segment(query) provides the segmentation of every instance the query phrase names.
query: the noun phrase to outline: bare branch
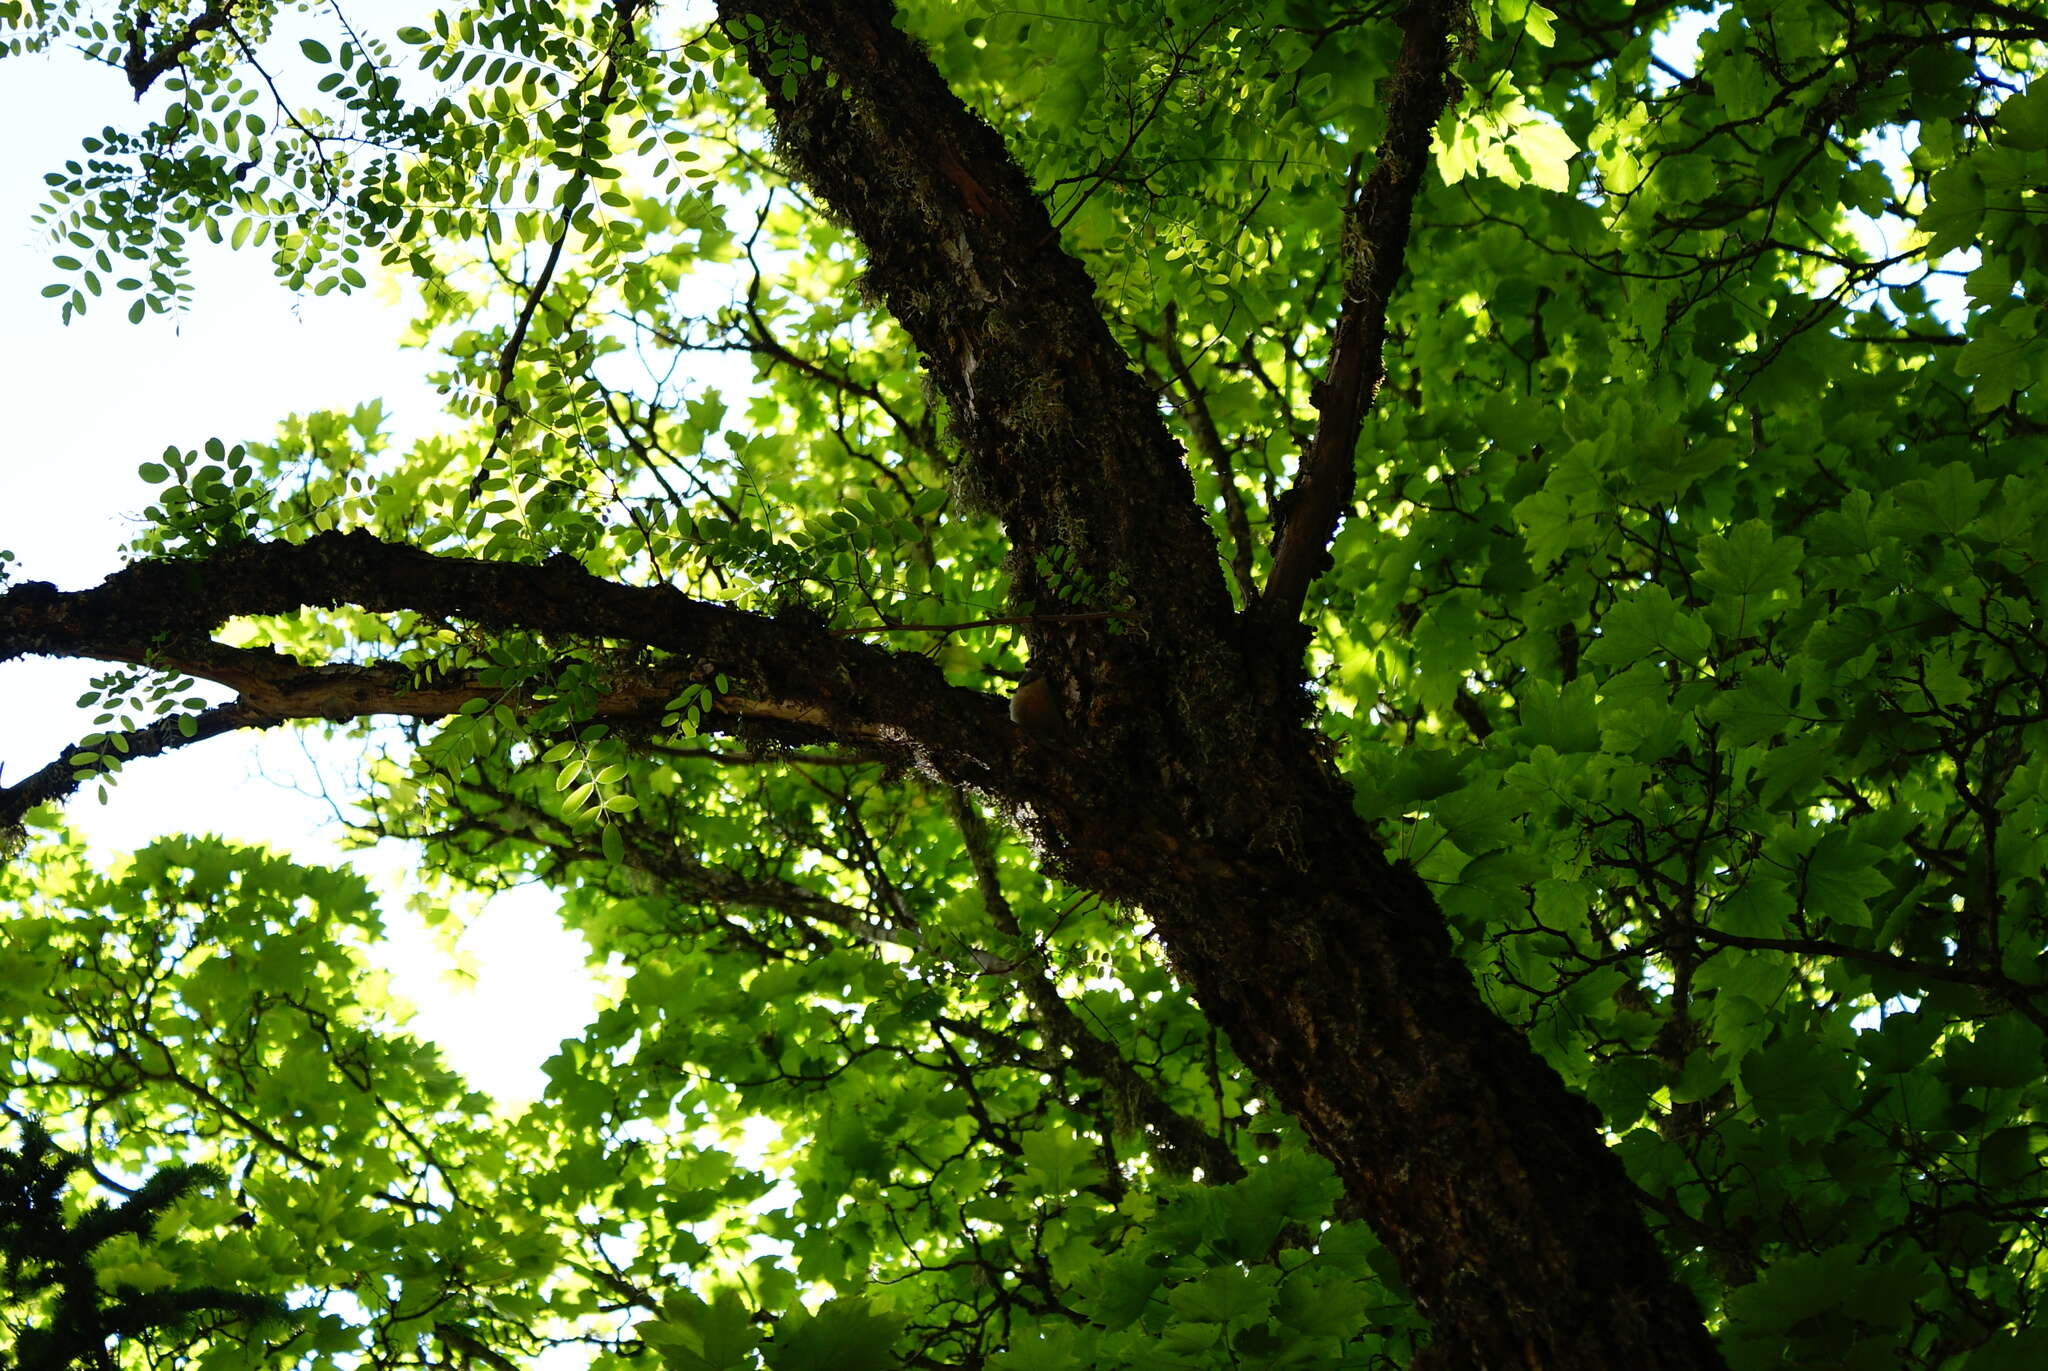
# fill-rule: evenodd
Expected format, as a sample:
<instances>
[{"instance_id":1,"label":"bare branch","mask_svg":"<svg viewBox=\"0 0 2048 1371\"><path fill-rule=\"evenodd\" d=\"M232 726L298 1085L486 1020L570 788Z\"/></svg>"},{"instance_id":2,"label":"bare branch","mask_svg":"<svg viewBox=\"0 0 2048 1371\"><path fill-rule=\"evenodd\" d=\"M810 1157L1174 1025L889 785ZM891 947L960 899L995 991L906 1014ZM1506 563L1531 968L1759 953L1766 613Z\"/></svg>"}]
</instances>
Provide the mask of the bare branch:
<instances>
[{"instance_id":1,"label":"bare branch","mask_svg":"<svg viewBox=\"0 0 2048 1371\"><path fill-rule=\"evenodd\" d=\"M1238 490L1232 462L1211 414L1206 396L1194 378L1177 336L1177 321L1170 309L1160 336L1161 347L1181 396L1178 408L1188 420L1197 454L1209 462L1217 482L1231 541L1230 566L1243 605L1249 609L1258 595L1253 576L1252 537L1242 495Z\"/></svg>"},{"instance_id":2,"label":"bare branch","mask_svg":"<svg viewBox=\"0 0 2048 1371\"><path fill-rule=\"evenodd\" d=\"M924 941L916 927L896 923L777 876L749 875L730 867L710 863L683 847L672 831L627 819L620 822L624 837L623 866L642 873L676 901L724 909L751 909L782 914L800 928L819 923L870 945L922 950ZM504 790L466 786L489 796L493 808L487 813L464 813L460 826L502 837L530 842L568 859L606 862L589 824L580 831L559 817L543 813ZM423 835L379 828L390 836L418 837ZM830 942L812 935L808 940L823 947Z\"/></svg>"},{"instance_id":3,"label":"bare branch","mask_svg":"<svg viewBox=\"0 0 2048 1371\"><path fill-rule=\"evenodd\" d=\"M1945 963L1925 961L1829 939L1807 938L1774 938L1739 935L1702 927L1693 929L1691 934L1718 947L1781 951L1807 957L1832 957L1884 968L1916 977L1926 982L1974 986L1999 997L2043 1031L2048 1034L2048 1011L2035 1002L2048 997L2048 985L2028 985L1992 968L1977 969Z\"/></svg>"},{"instance_id":4,"label":"bare branch","mask_svg":"<svg viewBox=\"0 0 2048 1371\"><path fill-rule=\"evenodd\" d=\"M1042 966L1033 964L1014 968L1027 1002L1047 1036L1067 1052L1079 1069L1098 1079L1123 1099L1169 1155L1183 1166L1199 1166L1210 1183L1226 1183L1243 1178L1245 1171L1224 1139L1210 1133L1172 1107L1149 1079L1139 1074L1114 1046L1091 1031L1062 996ZM998 931L1014 939L1021 932L999 880L990 832L970 797L955 789L948 793L948 802L975 873L985 908Z\"/></svg>"}]
</instances>

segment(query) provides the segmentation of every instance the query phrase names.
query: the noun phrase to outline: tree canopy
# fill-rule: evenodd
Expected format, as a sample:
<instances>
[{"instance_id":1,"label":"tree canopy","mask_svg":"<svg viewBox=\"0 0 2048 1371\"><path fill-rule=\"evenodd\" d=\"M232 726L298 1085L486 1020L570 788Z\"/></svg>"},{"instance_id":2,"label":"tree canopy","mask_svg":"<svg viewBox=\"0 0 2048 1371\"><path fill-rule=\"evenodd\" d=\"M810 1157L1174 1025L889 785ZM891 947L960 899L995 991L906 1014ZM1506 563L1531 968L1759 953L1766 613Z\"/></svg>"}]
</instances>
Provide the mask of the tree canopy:
<instances>
[{"instance_id":1,"label":"tree canopy","mask_svg":"<svg viewBox=\"0 0 2048 1371\"><path fill-rule=\"evenodd\" d=\"M1709 9L1603 0L839 0L479 4L376 33L343 3L0 3L8 52L76 47L124 101L48 183L49 309L179 311L201 240L265 252L292 288L350 292L393 272L422 300L413 333L449 402L446 432L401 445L372 402L142 461L156 495L124 566L73 589L6 567L0 661L41 654L104 663L64 752L0 789L4 1089L63 1270L12 1245L0 1316L25 1348L89 1330L123 1366L816 1368L2023 1368L2042 1364L2048 1223L2048 343L2048 8L2031 0L1743 0ZM286 724L356 740L369 760L351 831L412 842L442 897L540 880L619 984L524 1111L497 1110L406 1031L366 959L381 915L360 877L191 834L103 863L63 827L62 804L167 751ZM1006 699L1029 678L1041 707L1013 724Z\"/></svg>"}]
</instances>

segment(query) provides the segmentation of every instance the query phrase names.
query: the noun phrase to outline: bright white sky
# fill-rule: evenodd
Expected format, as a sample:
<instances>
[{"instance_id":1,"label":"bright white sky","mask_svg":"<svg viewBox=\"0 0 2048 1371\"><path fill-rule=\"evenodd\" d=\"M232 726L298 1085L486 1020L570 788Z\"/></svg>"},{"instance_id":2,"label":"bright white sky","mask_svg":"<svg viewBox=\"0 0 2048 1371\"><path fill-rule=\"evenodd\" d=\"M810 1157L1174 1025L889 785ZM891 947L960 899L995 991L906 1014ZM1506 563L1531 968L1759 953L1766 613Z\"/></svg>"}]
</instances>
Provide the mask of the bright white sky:
<instances>
[{"instance_id":1,"label":"bright white sky","mask_svg":"<svg viewBox=\"0 0 2048 1371\"><path fill-rule=\"evenodd\" d=\"M28 220L42 197L41 174L78 154L80 137L135 115L122 75L67 53L7 60L0 85L0 337L0 398L11 421L0 457L0 546L16 553L13 576L82 589L119 567L118 551L150 493L135 471L167 446L267 437L285 414L383 399L400 442L436 424L440 399L420 380L434 359L395 346L407 318L393 291L297 298L273 281L265 254L198 247L195 310L180 318L152 315L132 326L112 299L66 328L39 288L59 276ZM318 746L282 729L261 738L221 738L125 769L103 807L86 794L67 807L67 817L105 852L128 851L167 831L210 832L287 851L308 862L351 861L385 891L385 916L394 933L384 957L400 991L421 1007L412 1029L437 1042L473 1083L512 1104L541 1090L540 1063L586 1022L597 986L584 970L585 944L559 927L553 897L537 887L497 898L461 939L459 951L475 978L451 982L452 961L404 908L405 875L416 861L396 844L343 859L332 809L319 795ZM0 665L0 765L17 780L91 727L89 713L73 706L95 669L91 664L39 661ZM351 6L350 18L375 28L414 8L385 2ZM326 779L345 803L352 749L328 749Z\"/></svg>"}]
</instances>

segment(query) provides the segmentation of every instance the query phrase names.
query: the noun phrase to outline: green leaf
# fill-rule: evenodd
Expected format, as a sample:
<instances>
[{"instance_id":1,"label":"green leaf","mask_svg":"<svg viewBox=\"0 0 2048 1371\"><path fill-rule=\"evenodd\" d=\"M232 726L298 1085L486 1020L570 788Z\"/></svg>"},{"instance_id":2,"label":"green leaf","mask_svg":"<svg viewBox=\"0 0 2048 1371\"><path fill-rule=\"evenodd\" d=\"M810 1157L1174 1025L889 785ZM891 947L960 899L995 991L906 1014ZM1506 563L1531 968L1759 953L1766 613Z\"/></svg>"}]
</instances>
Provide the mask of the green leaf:
<instances>
[{"instance_id":1,"label":"green leaf","mask_svg":"<svg viewBox=\"0 0 2048 1371\"><path fill-rule=\"evenodd\" d=\"M736 1291L721 1288L708 1303L689 1291L671 1291L662 1298L662 1318L635 1324L635 1334L655 1349L669 1371L731 1371L751 1364L751 1355L761 1339L752 1326L752 1314Z\"/></svg>"},{"instance_id":2,"label":"green leaf","mask_svg":"<svg viewBox=\"0 0 2048 1371\"><path fill-rule=\"evenodd\" d=\"M2048 151L2048 88L2037 81L2004 101L1996 114L2001 145L2024 151Z\"/></svg>"},{"instance_id":3,"label":"green leaf","mask_svg":"<svg viewBox=\"0 0 2048 1371\"><path fill-rule=\"evenodd\" d=\"M2017 1018L1997 1018L1982 1025L1970 1036L1950 1042L1943 1051L1940 1072L1943 1078L1961 1085L1994 1088L2019 1087L2039 1080L2043 1072L2043 1038L2039 1031Z\"/></svg>"},{"instance_id":4,"label":"green leaf","mask_svg":"<svg viewBox=\"0 0 2048 1371\"><path fill-rule=\"evenodd\" d=\"M1042 1184L1049 1195L1067 1193L1098 1180L1101 1174L1095 1163L1095 1150L1086 1140L1057 1130L1038 1130L1024 1135L1021 1146L1022 1154L1034 1178Z\"/></svg>"},{"instance_id":5,"label":"green leaf","mask_svg":"<svg viewBox=\"0 0 2048 1371\"><path fill-rule=\"evenodd\" d=\"M867 1301L856 1298L829 1299L812 1314L799 1303L779 1321L774 1339L764 1350L766 1364L776 1371L891 1371L904 1363L892 1348L905 1323L900 1316L876 1309Z\"/></svg>"},{"instance_id":6,"label":"green leaf","mask_svg":"<svg viewBox=\"0 0 2048 1371\"><path fill-rule=\"evenodd\" d=\"M1702 539L1699 546L1701 569L1698 579L1702 585L1723 595L1757 598L1796 588L1805 547L1798 537L1776 537L1762 520L1751 520L1732 528L1725 534Z\"/></svg>"},{"instance_id":7,"label":"green leaf","mask_svg":"<svg viewBox=\"0 0 2048 1371\"><path fill-rule=\"evenodd\" d=\"M1240 1319L1263 1317L1271 1304L1274 1284L1278 1273L1266 1267L1251 1271L1232 1266L1224 1266L1205 1273L1197 1279L1178 1286L1169 1294L1167 1302L1177 1316L1190 1322L1228 1323Z\"/></svg>"}]
</instances>

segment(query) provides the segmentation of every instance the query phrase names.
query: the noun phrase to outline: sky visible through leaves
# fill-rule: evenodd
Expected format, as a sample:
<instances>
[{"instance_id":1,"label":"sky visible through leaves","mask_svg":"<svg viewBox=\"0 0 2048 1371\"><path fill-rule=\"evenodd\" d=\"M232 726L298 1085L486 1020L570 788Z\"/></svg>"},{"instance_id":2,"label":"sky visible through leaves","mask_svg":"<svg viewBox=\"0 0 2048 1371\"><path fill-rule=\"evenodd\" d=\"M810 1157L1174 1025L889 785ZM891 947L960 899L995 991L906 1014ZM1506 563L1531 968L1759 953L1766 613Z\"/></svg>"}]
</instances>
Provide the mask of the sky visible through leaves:
<instances>
[{"instance_id":1,"label":"sky visible through leaves","mask_svg":"<svg viewBox=\"0 0 2048 1371\"><path fill-rule=\"evenodd\" d=\"M382 399L397 446L436 423L440 400L422 379L424 355L398 347L410 310L388 278L355 295L293 295L272 276L261 254L200 245L194 310L130 325L111 309L63 326L54 307L16 310L0 330L0 357L17 424L16 448L0 461L0 545L15 552L23 573L75 589L106 574L150 491L134 470L167 443L195 444L210 434L266 435L285 414ZM440 1045L476 1083L509 1100L540 1089L539 1063L586 1018L600 983L581 971L582 945L553 922L552 895L537 887L497 897L472 923L453 954L390 899L394 935L386 963L423 1014L413 1028ZM300 735L228 739L132 769L105 805L75 805L70 819L108 851L130 850L157 835L164 817L203 795L207 827L234 840L267 843L304 861L347 862L385 892L404 891L411 858L394 845L346 854L335 844L335 813L322 791L344 803L351 792L346 752L329 755ZM86 76L70 53L13 60L0 91L0 114L12 131L0 168L0 278L16 282L48 276L48 251L29 228L45 168L61 163L124 90L115 71ZM40 659L7 667L8 726L0 738L0 768L37 766L65 742L91 667ZM1712 14L1688 15L1656 44L1660 58L1686 70ZM410 7L384 0L361 7L365 24L400 23ZM112 394L103 383L109 373L122 377Z\"/></svg>"},{"instance_id":2,"label":"sky visible through leaves","mask_svg":"<svg viewBox=\"0 0 2048 1371\"><path fill-rule=\"evenodd\" d=\"M0 371L15 424L11 449L0 457L0 546L16 553L18 573L72 589L91 584L111 570L150 491L135 470L169 444L195 445L214 434L265 436L289 413L338 408L381 397L400 444L436 424L441 400L424 381L426 355L397 346L410 315L392 283L349 295L295 296L275 279L263 254L201 245L195 306L186 316L150 316L133 325L111 309L64 326L52 301L9 310L0 330ZM581 965L586 948L555 921L553 897L538 887L497 897L452 955L407 913L403 896L414 857L396 845L345 854L323 786L347 804L353 749L323 750L308 736L280 731L186 751L125 775L105 805L81 803L68 816L104 852L129 851L153 839L174 814L232 840L268 844L305 862L351 864L384 892L394 935L384 957L404 996L422 1007L413 1029L441 1046L477 1084L506 1100L528 1099L541 1088L540 1063L585 1022L598 987ZM20 285L48 275L48 252L28 221L42 198L42 173L63 162L126 95L118 71L91 72L70 52L12 59L0 87L0 112L11 130L0 167L0 278ZM43 762L85 726L73 703L95 672L88 664L41 659L9 664L0 691L11 704L0 740L0 768L17 776ZM380 2L362 7L365 23L396 25L411 7Z\"/></svg>"},{"instance_id":3,"label":"sky visible through leaves","mask_svg":"<svg viewBox=\"0 0 2048 1371\"><path fill-rule=\"evenodd\" d=\"M196 246L196 298L189 312L128 323L111 307L61 326L55 302L26 299L50 274L50 249L29 226L44 169L61 164L126 95L119 72L92 73L67 53L12 63L0 88L0 114L16 132L0 164L0 273L27 302L0 324L0 368L13 404L15 446L0 459L0 547L12 551L11 574L81 589L106 575L139 525L133 513L154 497L136 470L169 445L267 438L287 414L351 408L381 396L383 429L399 449L444 423L441 399L420 379L436 359L397 343L414 311L400 286L374 276L365 290L295 297L274 279L265 254ZM364 874L379 897L390 936L373 954L402 998L421 1007L411 1030L442 1048L454 1068L511 1110L540 1094L545 1078L574 1094L582 1044L541 1074L558 1041L580 1034L625 965L588 967L586 944L559 926L555 890L537 881L491 899L436 889L415 848L394 842L349 852L339 842L365 764L361 740L324 746L317 728L245 734L126 769L99 805L83 790L65 814L106 862L168 830L220 833L230 840L266 844L302 863L343 863ZM1430 172L1569 194L1563 152L1545 162L1544 149L1571 140L1547 115L1512 106L1460 125ZM87 664L11 663L0 680L9 725L0 734L0 763L9 779L42 764L92 725L76 700L95 674ZM1699 583L1795 580L1799 541L1774 538L1756 521L1701 544ZM1618 661L1677 581L1661 569L1601 627L1597 650ZM1925 288L1943 321L1966 318L1959 283L1976 254L1953 252ZM1024 1139L1023 1162L1071 1181L1088 1159L1058 1152L1051 1132ZM1689 70L1705 13L1662 36L1654 51L1672 72ZM749 390L749 364L698 353L704 375L732 398ZM1332 709L1377 719L1372 701L1330 670ZM408 6L373 3L355 17L385 29L414 19ZM726 1134L719 1141L752 1167L769 1157L764 1138ZM1902 224L1863 220L1859 226L1874 257ZM1794 1072L1782 1051L1755 1066L1761 1093L1772 1071ZM1876 1027L1885 1008L1910 1004L1880 995L1854 1026ZM787 1202L788 1180L753 1201L756 1212ZM1910 124L1892 132L1898 158L1917 136ZM580 1353L542 1358L541 1367L581 1364ZM446 913L429 929L409 906ZM374 736L402 750L405 737L395 727ZM607 831L605 856L617 865L617 832ZM289 48L299 36L287 28L271 41ZM729 282L711 272L709 290L723 292ZM1080 993L1108 985L1076 979Z\"/></svg>"}]
</instances>

